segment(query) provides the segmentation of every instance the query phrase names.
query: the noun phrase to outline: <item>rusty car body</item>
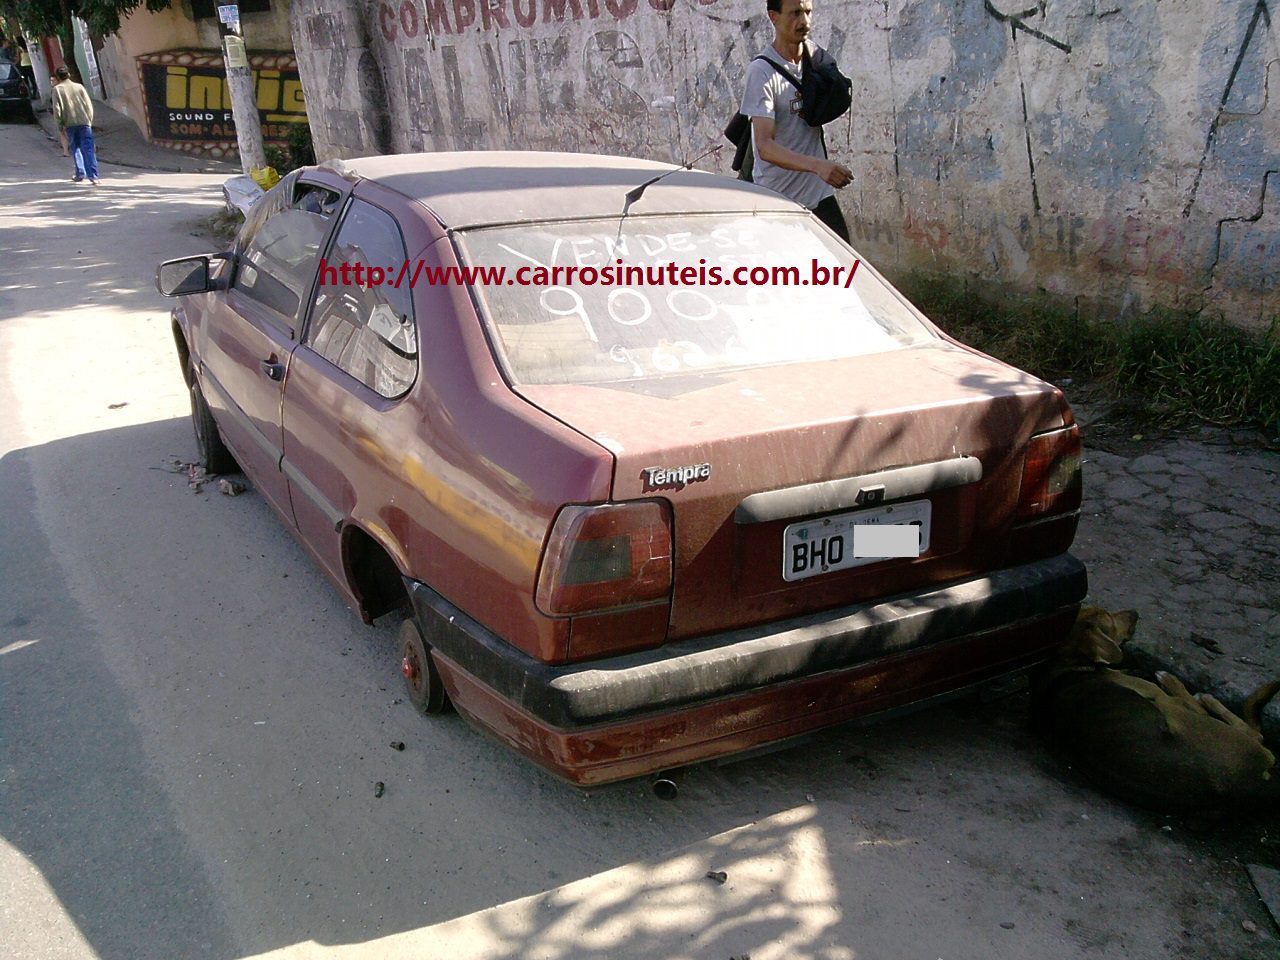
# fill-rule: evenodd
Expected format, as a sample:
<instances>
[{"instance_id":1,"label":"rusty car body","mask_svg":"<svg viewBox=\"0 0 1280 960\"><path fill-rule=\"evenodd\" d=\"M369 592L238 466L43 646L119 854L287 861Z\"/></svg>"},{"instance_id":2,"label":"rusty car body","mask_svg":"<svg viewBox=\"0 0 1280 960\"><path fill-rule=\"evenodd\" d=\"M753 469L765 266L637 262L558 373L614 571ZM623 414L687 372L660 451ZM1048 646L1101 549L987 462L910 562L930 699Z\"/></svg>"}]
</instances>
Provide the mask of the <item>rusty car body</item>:
<instances>
[{"instance_id":1,"label":"rusty car body","mask_svg":"<svg viewBox=\"0 0 1280 960\"><path fill-rule=\"evenodd\" d=\"M365 621L407 608L401 663L417 706L430 713L451 703L469 720L559 776L580 784L599 784L732 753L954 692L1038 663L1065 637L1087 588L1084 568L1070 553L1080 501L1080 433L1059 389L952 340L807 212L764 189L711 174L626 158L534 153L443 153L365 158L290 174L255 207L230 252L162 264L157 285L178 300L172 324L203 458L214 471L240 467ZM667 264L688 268L842 267L843 285L606 284L601 269ZM914 528L914 552L863 555L854 542L871 527ZM324 272L339 263L385 268L381 284L343 285ZM516 284L515 270L577 265L575 282ZM502 282L420 282L476 265L506 270Z\"/></svg>"}]
</instances>

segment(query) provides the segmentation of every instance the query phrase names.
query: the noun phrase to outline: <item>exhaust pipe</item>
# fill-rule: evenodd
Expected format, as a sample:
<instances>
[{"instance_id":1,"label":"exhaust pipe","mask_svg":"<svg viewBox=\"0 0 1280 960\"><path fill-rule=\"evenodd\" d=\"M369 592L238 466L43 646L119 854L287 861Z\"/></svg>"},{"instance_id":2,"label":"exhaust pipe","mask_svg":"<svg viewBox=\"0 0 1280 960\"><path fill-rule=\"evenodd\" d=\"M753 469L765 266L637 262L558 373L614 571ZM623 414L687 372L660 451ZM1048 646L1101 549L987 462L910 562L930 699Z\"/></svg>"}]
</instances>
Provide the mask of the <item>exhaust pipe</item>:
<instances>
[{"instance_id":1,"label":"exhaust pipe","mask_svg":"<svg viewBox=\"0 0 1280 960\"><path fill-rule=\"evenodd\" d=\"M679 789L673 773L668 771L656 774L652 779L651 785L654 795L658 798L665 801L673 801L678 797Z\"/></svg>"}]
</instances>

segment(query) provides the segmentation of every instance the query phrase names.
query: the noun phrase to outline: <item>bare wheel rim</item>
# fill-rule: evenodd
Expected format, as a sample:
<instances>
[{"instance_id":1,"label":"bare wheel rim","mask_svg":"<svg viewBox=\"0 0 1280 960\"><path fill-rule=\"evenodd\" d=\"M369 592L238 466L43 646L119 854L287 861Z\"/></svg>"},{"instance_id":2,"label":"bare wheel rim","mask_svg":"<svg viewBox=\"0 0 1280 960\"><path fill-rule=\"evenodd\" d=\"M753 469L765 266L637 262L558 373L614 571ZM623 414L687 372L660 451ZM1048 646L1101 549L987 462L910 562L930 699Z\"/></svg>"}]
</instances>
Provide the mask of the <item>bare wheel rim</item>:
<instances>
[{"instance_id":1,"label":"bare wheel rim","mask_svg":"<svg viewBox=\"0 0 1280 960\"><path fill-rule=\"evenodd\" d=\"M440 674L431 658L430 649L425 642L413 620L409 618L400 627L401 648L400 670L405 682L407 694L417 710L424 714L438 714L449 710L450 702Z\"/></svg>"}]
</instances>

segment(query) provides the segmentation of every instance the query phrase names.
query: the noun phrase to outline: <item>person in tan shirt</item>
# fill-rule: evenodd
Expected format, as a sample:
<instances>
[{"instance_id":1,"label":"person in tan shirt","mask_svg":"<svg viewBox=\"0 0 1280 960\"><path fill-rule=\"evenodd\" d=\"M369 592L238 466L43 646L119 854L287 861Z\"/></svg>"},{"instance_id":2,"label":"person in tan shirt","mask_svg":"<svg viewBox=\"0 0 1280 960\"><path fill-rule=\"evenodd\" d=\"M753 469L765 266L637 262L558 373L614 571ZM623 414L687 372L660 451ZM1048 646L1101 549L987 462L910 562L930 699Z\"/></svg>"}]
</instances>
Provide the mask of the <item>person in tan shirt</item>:
<instances>
[{"instance_id":1,"label":"person in tan shirt","mask_svg":"<svg viewBox=\"0 0 1280 960\"><path fill-rule=\"evenodd\" d=\"M18 51L18 62L20 71L28 83L29 97L34 100L39 97L33 65L25 38L19 37L17 41Z\"/></svg>"},{"instance_id":2,"label":"person in tan shirt","mask_svg":"<svg viewBox=\"0 0 1280 960\"><path fill-rule=\"evenodd\" d=\"M55 72L57 82L53 94L53 109L59 128L65 131L75 166L73 182L80 182L87 178L92 185L98 185L99 176L92 125L94 112L91 98L83 86L71 80L69 70L64 66L59 66Z\"/></svg>"}]
</instances>

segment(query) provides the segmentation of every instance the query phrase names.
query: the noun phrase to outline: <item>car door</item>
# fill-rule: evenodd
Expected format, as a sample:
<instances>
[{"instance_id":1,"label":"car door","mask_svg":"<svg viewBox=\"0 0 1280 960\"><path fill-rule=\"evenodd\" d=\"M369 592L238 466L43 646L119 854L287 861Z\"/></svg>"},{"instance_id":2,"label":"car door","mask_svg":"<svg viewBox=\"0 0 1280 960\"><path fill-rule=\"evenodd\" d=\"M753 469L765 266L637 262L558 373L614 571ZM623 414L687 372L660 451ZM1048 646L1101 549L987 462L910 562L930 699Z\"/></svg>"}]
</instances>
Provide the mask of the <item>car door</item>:
<instances>
[{"instance_id":1,"label":"car door","mask_svg":"<svg viewBox=\"0 0 1280 960\"><path fill-rule=\"evenodd\" d=\"M201 377L205 395L229 447L264 497L286 517L293 517L287 487L280 470L283 448L281 404L284 383L294 350L300 312L315 277L320 249L327 237L341 195L325 187L302 183L295 177L281 184L282 193L263 199L270 207L255 211L238 241L238 254L226 295L215 299L201 354Z\"/></svg>"},{"instance_id":2,"label":"car door","mask_svg":"<svg viewBox=\"0 0 1280 960\"><path fill-rule=\"evenodd\" d=\"M396 221L384 210L358 197L351 198L324 254L324 274L317 284L302 341L294 353L284 402L284 467L300 534L336 579L343 582L340 534L345 516L354 515L367 527L393 552L400 538L389 515L403 454L416 427L416 418L400 402L414 384L418 370L418 340L410 284L395 284L393 267L406 262L406 245ZM368 267L390 271L382 283L373 282L366 272Z\"/></svg>"}]
</instances>

